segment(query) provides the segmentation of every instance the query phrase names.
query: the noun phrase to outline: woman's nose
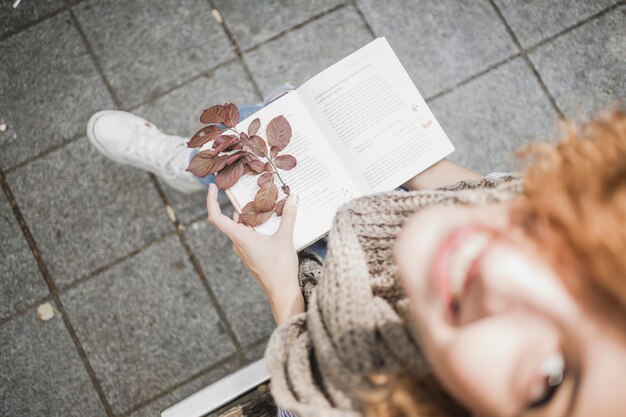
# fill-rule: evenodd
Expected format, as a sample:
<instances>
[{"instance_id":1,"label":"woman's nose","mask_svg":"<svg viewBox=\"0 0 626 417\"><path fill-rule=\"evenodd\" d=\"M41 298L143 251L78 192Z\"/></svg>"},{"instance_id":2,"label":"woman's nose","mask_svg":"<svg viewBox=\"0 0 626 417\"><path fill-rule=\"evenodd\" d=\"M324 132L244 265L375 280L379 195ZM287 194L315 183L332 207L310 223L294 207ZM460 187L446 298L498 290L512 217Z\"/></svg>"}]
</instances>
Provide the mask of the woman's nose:
<instances>
[{"instance_id":1,"label":"woman's nose","mask_svg":"<svg viewBox=\"0 0 626 417\"><path fill-rule=\"evenodd\" d=\"M457 316L459 325L465 325L500 313L505 310L511 305L511 301L503 294L494 289L483 275L479 275L468 286L458 303Z\"/></svg>"}]
</instances>

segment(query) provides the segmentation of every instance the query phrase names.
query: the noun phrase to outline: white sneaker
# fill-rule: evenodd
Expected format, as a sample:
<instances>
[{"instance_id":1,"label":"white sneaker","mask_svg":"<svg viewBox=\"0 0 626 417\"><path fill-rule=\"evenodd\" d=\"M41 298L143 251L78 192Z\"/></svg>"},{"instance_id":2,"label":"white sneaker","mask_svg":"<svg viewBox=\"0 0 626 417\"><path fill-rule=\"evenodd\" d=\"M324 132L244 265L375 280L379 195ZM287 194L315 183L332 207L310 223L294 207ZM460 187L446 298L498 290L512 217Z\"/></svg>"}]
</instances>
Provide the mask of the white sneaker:
<instances>
[{"instance_id":1,"label":"white sneaker","mask_svg":"<svg viewBox=\"0 0 626 417\"><path fill-rule=\"evenodd\" d=\"M166 135L150 122L138 116L128 112L108 110L95 113L90 119L87 126L87 135L92 144L103 154L114 161L154 173L171 187L183 193L191 193L207 189L190 173L186 171L192 150L186 146L187 139L177 136Z\"/></svg>"}]
</instances>

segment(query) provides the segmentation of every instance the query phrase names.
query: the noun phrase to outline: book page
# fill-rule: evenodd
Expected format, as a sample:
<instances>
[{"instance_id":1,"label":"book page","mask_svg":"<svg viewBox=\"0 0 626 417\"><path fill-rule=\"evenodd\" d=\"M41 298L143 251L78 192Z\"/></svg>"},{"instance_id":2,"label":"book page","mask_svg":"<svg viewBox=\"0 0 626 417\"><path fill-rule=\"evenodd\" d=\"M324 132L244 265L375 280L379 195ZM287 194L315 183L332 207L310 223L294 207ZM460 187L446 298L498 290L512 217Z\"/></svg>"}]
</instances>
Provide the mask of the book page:
<instances>
[{"instance_id":1,"label":"book page","mask_svg":"<svg viewBox=\"0 0 626 417\"><path fill-rule=\"evenodd\" d=\"M385 38L379 38L320 73L298 88L301 99L325 135L326 139L360 191L364 194L391 190L445 157L455 150Z\"/></svg>"},{"instance_id":2,"label":"book page","mask_svg":"<svg viewBox=\"0 0 626 417\"><path fill-rule=\"evenodd\" d=\"M297 158L297 166L289 171L279 170L280 175L289 186L292 194L297 194L301 197L294 232L294 244L297 249L301 249L319 238L329 230L334 216L339 206L351 199L358 196L358 192L326 141L322 137L322 133L310 117L300 100L297 92L293 91L271 103L237 125L237 131L246 131L251 121L258 117L261 121L261 128L257 134L267 140L265 129L270 120L281 114L288 120L292 128L292 140L280 154L291 154ZM240 211L245 204L253 199L258 189L257 180L260 175L244 175L227 193L236 209ZM280 223L280 217L274 215L267 222L254 229L265 234L274 234ZM279 192L279 199L284 197L279 179L275 179Z\"/></svg>"}]
</instances>

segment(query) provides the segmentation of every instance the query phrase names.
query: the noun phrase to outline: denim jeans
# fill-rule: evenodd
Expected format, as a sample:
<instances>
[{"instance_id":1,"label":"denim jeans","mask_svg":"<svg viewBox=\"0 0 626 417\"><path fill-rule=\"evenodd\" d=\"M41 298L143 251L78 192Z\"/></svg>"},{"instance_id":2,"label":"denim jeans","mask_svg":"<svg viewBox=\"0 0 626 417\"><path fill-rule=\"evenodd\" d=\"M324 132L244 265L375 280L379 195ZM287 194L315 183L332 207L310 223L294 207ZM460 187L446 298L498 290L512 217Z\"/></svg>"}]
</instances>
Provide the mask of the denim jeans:
<instances>
[{"instance_id":1,"label":"denim jeans","mask_svg":"<svg viewBox=\"0 0 626 417\"><path fill-rule=\"evenodd\" d=\"M294 89L293 85L286 83L266 95L262 104L254 105L244 105L239 108L240 116L240 121L252 115L272 101ZM318 254L322 258L326 258L327 248L327 243L326 238L322 238L311 245L307 248ZM210 174L203 178L195 177L199 182L207 187L211 184L215 182L215 178L213 174ZM190 156L190 158L197 154L198 150L194 149ZM221 125L219 125L223 129L227 128L225 126ZM276 94L281 93L280 96Z\"/></svg>"}]
</instances>

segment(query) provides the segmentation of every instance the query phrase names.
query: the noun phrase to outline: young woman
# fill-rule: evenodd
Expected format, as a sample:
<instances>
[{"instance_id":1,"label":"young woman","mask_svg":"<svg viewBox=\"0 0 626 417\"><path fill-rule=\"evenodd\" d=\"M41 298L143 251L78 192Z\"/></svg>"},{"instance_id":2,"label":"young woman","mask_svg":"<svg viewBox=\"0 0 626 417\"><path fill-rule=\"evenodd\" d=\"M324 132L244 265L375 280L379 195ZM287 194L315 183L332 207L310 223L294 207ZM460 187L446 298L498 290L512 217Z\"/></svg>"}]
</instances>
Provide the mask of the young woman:
<instances>
[{"instance_id":1,"label":"young woman","mask_svg":"<svg viewBox=\"0 0 626 417\"><path fill-rule=\"evenodd\" d=\"M569 131L557 146L538 146L538 159L527 169L523 182L511 177L496 181L466 181L444 190L384 194L360 199L340 210L330 235L327 266L315 277L300 268L301 280L319 280L305 313L305 301L297 281L298 260L291 244L291 231L297 207L293 199L278 235L262 236L220 214L213 185L208 194L209 220L233 240L235 250L269 296L278 324L266 353L273 376L273 391L278 404L300 415L357 415L361 413L400 415L422 415L458 415L459 410L444 396L434 394L430 370L439 384L467 411L479 416L620 416L626 408L624 377L626 370L626 114L616 112ZM442 186L468 175L443 162L406 184L412 189L424 190ZM428 367L419 360L422 351Z\"/></svg>"},{"instance_id":2,"label":"young woman","mask_svg":"<svg viewBox=\"0 0 626 417\"><path fill-rule=\"evenodd\" d=\"M522 177L482 178L443 160L404 185L412 191L384 193L355 200L340 209L328 238L328 254L324 260L306 251L298 255L293 248L292 233L297 213L297 197L291 197L286 204L280 229L274 236L261 235L220 213L215 185L210 186L207 199L209 221L232 240L233 248L266 293L278 324L265 353L272 376L272 392L278 406L299 416L417 415L422 416L622 416L626 405L624 378L626 374L626 141L626 112L614 111L582 125L570 125L558 144L531 147L534 158Z\"/></svg>"}]
</instances>

